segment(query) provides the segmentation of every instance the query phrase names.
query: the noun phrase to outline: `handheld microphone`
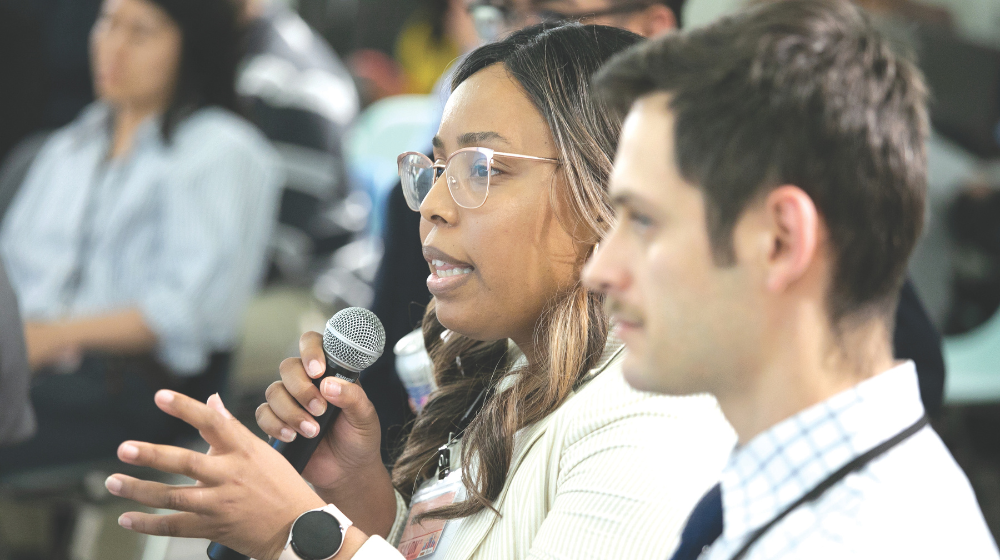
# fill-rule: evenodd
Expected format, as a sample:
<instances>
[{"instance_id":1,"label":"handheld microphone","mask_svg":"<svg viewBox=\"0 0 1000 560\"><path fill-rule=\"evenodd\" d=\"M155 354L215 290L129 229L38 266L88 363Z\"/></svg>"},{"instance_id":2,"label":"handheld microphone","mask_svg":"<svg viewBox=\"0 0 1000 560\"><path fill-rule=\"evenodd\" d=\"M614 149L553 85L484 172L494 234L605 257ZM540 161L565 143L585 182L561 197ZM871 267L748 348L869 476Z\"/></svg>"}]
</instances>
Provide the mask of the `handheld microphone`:
<instances>
[{"instance_id":1,"label":"handheld microphone","mask_svg":"<svg viewBox=\"0 0 1000 560\"><path fill-rule=\"evenodd\" d=\"M323 345L326 362L325 375L312 381L318 388L323 379L333 376L352 383L356 382L361 372L377 360L383 352L385 341L384 328L375 314L365 308L351 307L337 312L327 323L323 337ZM271 446L285 457L300 474L304 470L313 453L340 412L339 408L328 403L326 410L323 415L315 417L319 426L319 432L315 438L296 437L292 442L285 442L272 438L268 441ZM208 557L212 560L247 560L246 556L214 542L208 547Z\"/></svg>"}]
</instances>

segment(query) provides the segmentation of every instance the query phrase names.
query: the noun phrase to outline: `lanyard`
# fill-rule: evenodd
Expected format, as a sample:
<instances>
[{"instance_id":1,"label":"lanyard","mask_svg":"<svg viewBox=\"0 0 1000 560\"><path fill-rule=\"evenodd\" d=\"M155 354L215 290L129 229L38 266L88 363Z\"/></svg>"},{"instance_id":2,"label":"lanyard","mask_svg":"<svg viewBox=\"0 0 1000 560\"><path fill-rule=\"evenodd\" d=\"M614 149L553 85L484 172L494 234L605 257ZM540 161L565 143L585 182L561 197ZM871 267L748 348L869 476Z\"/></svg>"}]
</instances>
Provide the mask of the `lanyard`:
<instances>
[{"instance_id":1,"label":"lanyard","mask_svg":"<svg viewBox=\"0 0 1000 560\"><path fill-rule=\"evenodd\" d=\"M918 432L930 423L925 413L919 420L893 437L856 458L831 475L765 525L752 534L748 540L730 560L742 560L755 543L776 524L793 511L804 504L818 499L835 484L850 474L859 470L869 463L887 452Z\"/></svg>"},{"instance_id":2,"label":"lanyard","mask_svg":"<svg viewBox=\"0 0 1000 560\"><path fill-rule=\"evenodd\" d=\"M457 439L461 438L467 428L483 406L488 397L492 392L491 388L487 387L482 389L481 391L460 420L457 427L458 432L450 432L447 442L440 447L437 454L438 468L438 480L443 480L451 473L451 451L450 447Z\"/></svg>"}]
</instances>

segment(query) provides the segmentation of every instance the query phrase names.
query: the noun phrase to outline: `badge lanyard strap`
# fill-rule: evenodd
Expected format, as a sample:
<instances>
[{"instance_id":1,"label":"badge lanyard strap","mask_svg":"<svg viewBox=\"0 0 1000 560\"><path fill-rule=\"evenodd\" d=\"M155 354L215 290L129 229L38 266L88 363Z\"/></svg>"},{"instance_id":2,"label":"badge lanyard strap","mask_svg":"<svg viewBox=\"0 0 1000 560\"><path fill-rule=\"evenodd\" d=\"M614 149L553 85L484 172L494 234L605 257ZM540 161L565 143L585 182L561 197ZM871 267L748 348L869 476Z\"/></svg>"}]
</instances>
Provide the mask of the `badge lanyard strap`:
<instances>
[{"instance_id":1,"label":"badge lanyard strap","mask_svg":"<svg viewBox=\"0 0 1000 560\"><path fill-rule=\"evenodd\" d=\"M793 511L804 504L818 499L835 484L853 472L858 471L869 463L887 452L918 432L929 424L929 419L924 413L919 420L893 437L865 453L859 456L831 475L765 525L752 534L748 540L730 560L742 560L755 543L776 524Z\"/></svg>"},{"instance_id":2,"label":"badge lanyard strap","mask_svg":"<svg viewBox=\"0 0 1000 560\"><path fill-rule=\"evenodd\" d=\"M460 420L457 427L459 432L450 432L447 442L438 449L438 480L442 480L450 474L451 470L451 453L450 446L462 436L474 417L476 416L483 406L488 395L491 392L489 387L485 387L480 392Z\"/></svg>"}]
</instances>

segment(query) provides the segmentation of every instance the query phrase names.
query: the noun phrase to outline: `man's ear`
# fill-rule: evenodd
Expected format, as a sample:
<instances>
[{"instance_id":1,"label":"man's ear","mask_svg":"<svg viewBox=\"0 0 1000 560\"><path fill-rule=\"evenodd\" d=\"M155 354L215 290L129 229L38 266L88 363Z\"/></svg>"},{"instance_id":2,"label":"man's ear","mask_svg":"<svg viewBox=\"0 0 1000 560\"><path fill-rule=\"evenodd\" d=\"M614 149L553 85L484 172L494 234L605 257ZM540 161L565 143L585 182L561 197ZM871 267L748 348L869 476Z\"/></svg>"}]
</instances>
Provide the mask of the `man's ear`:
<instances>
[{"instance_id":1,"label":"man's ear","mask_svg":"<svg viewBox=\"0 0 1000 560\"><path fill-rule=\"evenodd\" d=\"M762 209L765 228L769 229L765 281L767 289L773 292L783 291L803 277L815 260L820 240L822 221L812 198L797 186L785 185L772 190L764 200Z\"/></svg>"},{"instance_id":2,"label":"man's ear","mask_svg":"<svg viewBox=\"0 0 1000 560\"><path fill-rule=\"evenodd\" d=\"M641 35L648 38L656 37L661 35L678 29L678 18L670 8L662 4L654 3L637 15L642 19L639 27L641 30Z\"/></svg>"}]
</instances>

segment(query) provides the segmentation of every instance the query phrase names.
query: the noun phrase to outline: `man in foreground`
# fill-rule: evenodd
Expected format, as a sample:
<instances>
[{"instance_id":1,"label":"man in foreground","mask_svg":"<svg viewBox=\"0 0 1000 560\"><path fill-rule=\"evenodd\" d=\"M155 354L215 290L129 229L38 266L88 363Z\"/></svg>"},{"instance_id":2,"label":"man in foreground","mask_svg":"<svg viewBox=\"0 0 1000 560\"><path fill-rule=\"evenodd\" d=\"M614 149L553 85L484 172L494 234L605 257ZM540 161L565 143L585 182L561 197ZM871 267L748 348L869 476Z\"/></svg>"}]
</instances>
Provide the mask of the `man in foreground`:
<instances>
[{"instance_id":1,"label":"man in foreground","mask_svg":"<svg viewBox=\"0 0 1000 560\"><path fill-rule=\"evenodd\" d=\"M765 4L707 28L646 43L613 60L598 79L605 93L628 112L611 187L620 222L593 257L584 277L589 286L607 294L618 334L630 348L624 375L635 387L670 394L713 392L741 442L717 486L694 510L675 558L737 559L796 558L999 558L968 481L925 419L913 363L892 360L892 321L908 257L919 235L924 213L927 121L924 83L912 64L895 56L857 8L836 0L789 0Z\"/></svg>"}]
</instances>

